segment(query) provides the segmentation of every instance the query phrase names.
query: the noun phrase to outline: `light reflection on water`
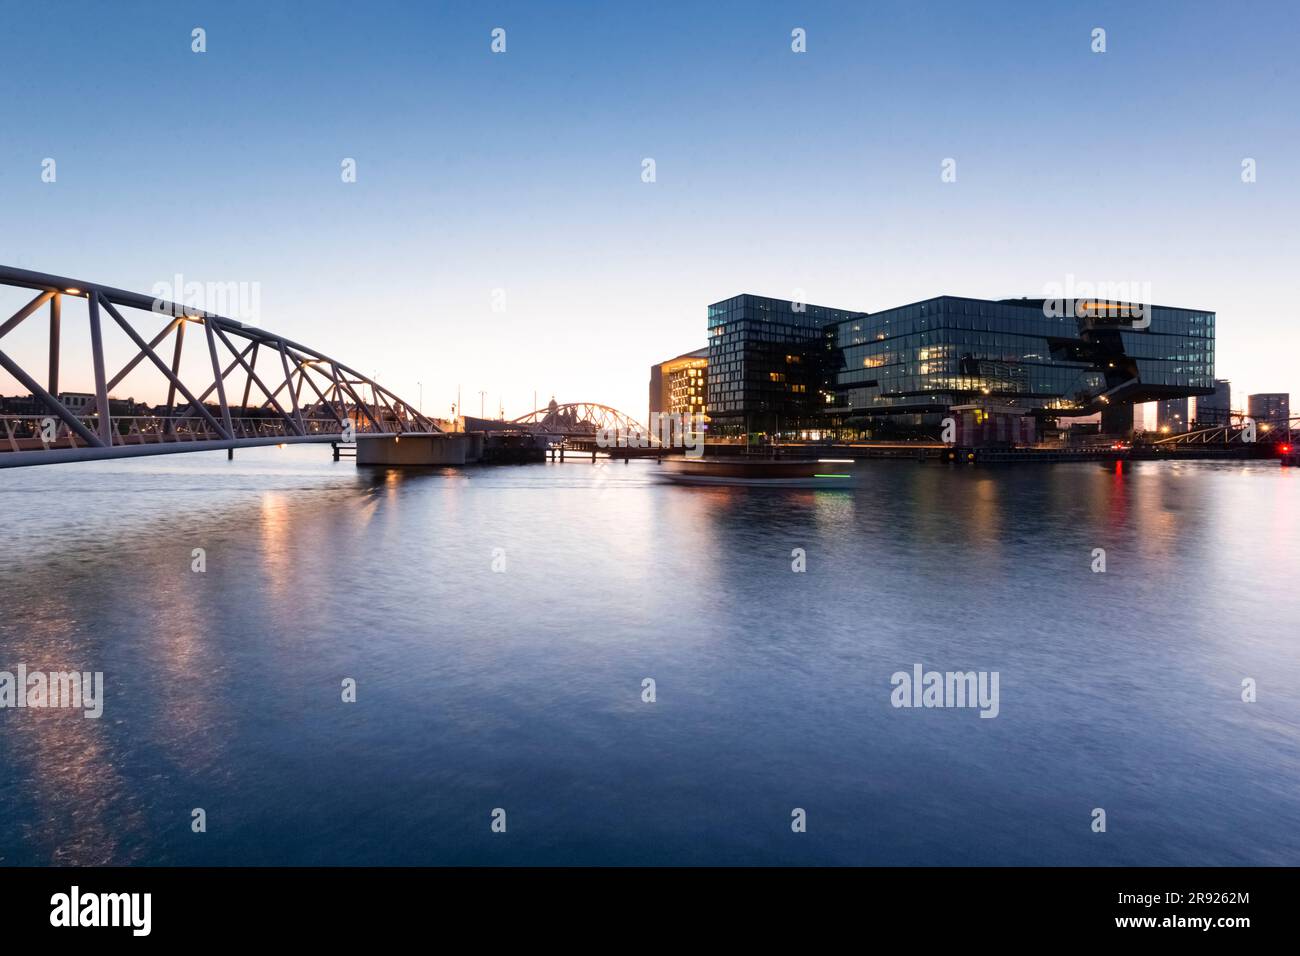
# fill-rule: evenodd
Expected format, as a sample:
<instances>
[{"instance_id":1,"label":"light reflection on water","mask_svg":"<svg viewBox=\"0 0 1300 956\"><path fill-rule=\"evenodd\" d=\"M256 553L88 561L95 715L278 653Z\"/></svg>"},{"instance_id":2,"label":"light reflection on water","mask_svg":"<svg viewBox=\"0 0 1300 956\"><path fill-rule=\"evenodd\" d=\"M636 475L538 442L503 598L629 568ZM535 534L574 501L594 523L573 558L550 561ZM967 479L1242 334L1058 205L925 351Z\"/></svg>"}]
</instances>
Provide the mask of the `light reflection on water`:
<instances>
[{"instance_id":1,"label":"light reflection on water","mask_svg":"<svg viewBox=\"0 0 1300 956\"><path fill-rule=\"evenodd\" d=\"M1300 474L1263 463L1072 465L1002 470L859 462L854 493L659 486L651 462L386 472L330 462L322 449L294 448L75 466L0 472L5 525L0 668L104 670L107 700L101 721L61 712L0 711L0 863L869 863L1300 864L1300 670L1293 605ZM890 675L917 662L938 670L999 670L1002 714L890 708ZM491 808L508 809L509 835L489 834ZM809 833L790 833L791 808L808 809ZM1090 833L1091 809L1107 808L1109 833ZM1242 677L1259 680L1259 702L1240 702ZM357 678L358 703L340 703L342 678ZM209 832L190 833L191 808L206 809ZM657 680L657 703L641 703L641 679ZM1095 547L1106 548L1107 574L1089 572ZM192 548L206 549L207 573L190 572ZM791 573L793 548L806 549L807 573ZM506 573L491 572L495 548L505 549Z\"/></svg>"}]
</instances>

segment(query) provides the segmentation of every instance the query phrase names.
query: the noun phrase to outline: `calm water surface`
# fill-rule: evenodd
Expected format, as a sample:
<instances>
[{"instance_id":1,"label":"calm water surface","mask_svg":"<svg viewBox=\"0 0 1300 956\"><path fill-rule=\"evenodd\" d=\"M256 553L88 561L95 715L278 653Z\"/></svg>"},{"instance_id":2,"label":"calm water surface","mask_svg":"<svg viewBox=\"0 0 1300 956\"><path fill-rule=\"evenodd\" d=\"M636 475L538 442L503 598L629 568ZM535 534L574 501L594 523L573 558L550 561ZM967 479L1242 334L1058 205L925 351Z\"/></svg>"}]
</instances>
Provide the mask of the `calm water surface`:
<instances>
[{"instance_id":1,"label":"calm water surface","mask_svg":"<svg viewBox=\"0 0 1300 956\"><path fill-rule=\"evenodd\" d=\"M1 471L0 670L103 670L107 701L100 721L65 711L0 710L0 863L330 864L815 863L848 864L1300 864L1300 671L1294 596L1300 561L1300 471L1261 463L1069 465L1003 470L860 462L856 492L686 489L656 484L654 463L583 463L396 473L330 462L327 449L305 447L106 463ZM979 720L976 710L892 708L890 675L920 662L928 669L999 671L1000 716ZM1108 833L1091 833L1092 808L1106 808ZM191 833L192 808L205 808L209 832ZM791 833L793 807L807 810L808 833ZM508 833L490 833L490 813L507 810ZM340 702L343 678L358 681L357 703ZM791 573L793 548L806 549L807 573ZM1258 681L1258 702L1242 703L1241 681ZM207 573L190 571L194 547L206 549ZM1106 548L1107 573L1089 570L1096 547ZM641 702L644 677L657 681L657 702ZM492 571L494 549L504 549L505 572Z\"/></svg>"}]
</instances>

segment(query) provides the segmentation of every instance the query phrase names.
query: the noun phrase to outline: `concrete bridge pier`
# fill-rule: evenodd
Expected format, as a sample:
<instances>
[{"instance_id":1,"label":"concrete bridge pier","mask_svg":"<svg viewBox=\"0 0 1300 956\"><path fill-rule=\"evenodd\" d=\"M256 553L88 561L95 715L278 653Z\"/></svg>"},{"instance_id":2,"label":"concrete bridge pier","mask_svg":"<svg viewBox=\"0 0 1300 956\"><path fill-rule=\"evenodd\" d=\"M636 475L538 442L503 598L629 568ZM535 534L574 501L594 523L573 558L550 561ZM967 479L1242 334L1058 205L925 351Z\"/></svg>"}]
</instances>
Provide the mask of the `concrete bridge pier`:
<instances>
[{"instance_id":1,"label":"concrete bridge pier","mask_svg":"<svg viewBox=\"0 0 1300 956\"><path fill-rule=\"evenodd\" d=\"M358 465L405 466L457 466L478 460L482 453L482 436L463 433L445 433L439 434L405 435L358 435L356 445L356 461Z\"/></svg>"}]
</instances>

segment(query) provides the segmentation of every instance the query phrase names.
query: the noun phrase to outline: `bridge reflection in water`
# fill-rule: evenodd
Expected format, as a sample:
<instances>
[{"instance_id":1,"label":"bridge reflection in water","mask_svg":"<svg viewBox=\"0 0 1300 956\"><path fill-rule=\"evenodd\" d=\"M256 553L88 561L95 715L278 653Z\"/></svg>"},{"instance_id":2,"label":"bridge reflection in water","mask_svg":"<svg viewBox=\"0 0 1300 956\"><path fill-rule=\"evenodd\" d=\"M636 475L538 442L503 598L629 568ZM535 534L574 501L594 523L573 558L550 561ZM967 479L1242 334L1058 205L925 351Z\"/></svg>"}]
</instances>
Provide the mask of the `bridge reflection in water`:
<instances>
[{"instance_id":1,"label":"bridge reflection in water","mask_svg":"<svg viewBox=\"0 0 1300 956\"><path fill-rule=\"evenodd\" d=\"M287 443L348 441L368 437L443 434L432 419L358 371L308 346L222 316L179 304L80 280L0 266L0 286L33 291L35 296L0 325L0 341L41 310L48 310L48 367L36 375L0 347L0 367L30 393L24 413L0 415L0 467L7 467ZM93 395L72 408L58 388L63 371L64 302L70 300L85 301ZM166 387L166 404L144 412L109 395L140 367L151 367ZM116 327L126 337L130 359L109 376L104 333ZM184 365L186 329L201 328L202 341L189 349L199 353L198 370ZM162 319L163 327L147 341L135 325ZM160 354L170 337L170 357Z\"/></svg>"}]
</instances>

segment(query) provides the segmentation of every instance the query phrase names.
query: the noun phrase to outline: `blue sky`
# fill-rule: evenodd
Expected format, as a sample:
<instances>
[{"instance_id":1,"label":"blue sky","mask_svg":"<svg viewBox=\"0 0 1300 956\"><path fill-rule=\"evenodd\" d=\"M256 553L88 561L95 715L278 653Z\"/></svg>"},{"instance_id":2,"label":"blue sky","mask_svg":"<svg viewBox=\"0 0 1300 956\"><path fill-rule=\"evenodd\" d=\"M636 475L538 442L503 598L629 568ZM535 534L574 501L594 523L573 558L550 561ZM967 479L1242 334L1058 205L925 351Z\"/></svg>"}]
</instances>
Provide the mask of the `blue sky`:
<instances>
[{"instance_id":1,"label":"blue sky","mask_svg":"<svg viewBox=\"0 0 1300 956\"><path fill-rule=\"evenodd\" d=\"M743 290L871 311L942 293L978 296L1034 295L1071 274L1082 280L1148 282L1156 302L1218 311L1218 374L1234 380L1234 393L1300 389L1296 297L1299 156L1294 45L1300 15L1294 3L780 3L640 4L568 3L18 3L6 1L0 47L0 262L145 291L179 273L194 281L259 283L262 325L346 361L403 395L445 415L461 385L466 408L527 412L534 397L601 401L643 414L649 363L704 344L705 306ZM792 28L807 30L807 54L790 51ZM192 28L207 30L207 53L190 52ZM492 28L506 29L507 53L490 52ZM1240 182L1244 157L1257 160L1258 182ZM1090 51L1092 28L1107 30L1105 54ZM940 163L957 159L957 182L941 183ZM357 182L341 182L340 162L357 160ZM45 157L57 160L57 182L40 181ZM641 182L643 158L655 159L657 181ZM505 290L505 312L493 311L495 289Z\"/></svg>"}]
</instances>

